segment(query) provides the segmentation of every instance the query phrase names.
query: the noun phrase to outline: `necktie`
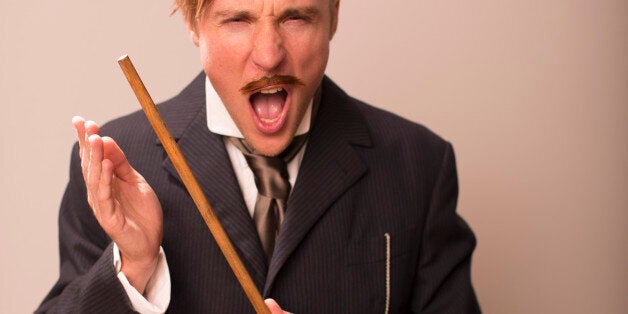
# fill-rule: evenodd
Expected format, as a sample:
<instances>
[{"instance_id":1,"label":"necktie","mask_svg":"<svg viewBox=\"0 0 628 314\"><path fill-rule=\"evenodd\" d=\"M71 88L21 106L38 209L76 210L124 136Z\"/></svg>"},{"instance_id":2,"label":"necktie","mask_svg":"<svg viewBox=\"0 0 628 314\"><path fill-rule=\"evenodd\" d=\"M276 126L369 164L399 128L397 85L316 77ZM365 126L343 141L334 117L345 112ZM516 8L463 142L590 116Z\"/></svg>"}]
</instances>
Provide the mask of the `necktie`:
<instances>
[{"instance_id":1,"label":"necktie","mask_svg":"<svg viewBox=\"0 0 628 314\"><path fill-rule=\"evenodd\" d=\"M273 157L264 156L256 154L252 151L244 140L232 137L228 139L244 154L246 160L254 175L258 194L254 210L253 219L266 256L267 262L270 262L274 248L277 235L285 213L288 196L291 188L289 181L289 176L287 170L287 164L299 151L307 139L307 135L301 135L295 137L289 146L279 156Z\"/></svg>"}]
</instances>

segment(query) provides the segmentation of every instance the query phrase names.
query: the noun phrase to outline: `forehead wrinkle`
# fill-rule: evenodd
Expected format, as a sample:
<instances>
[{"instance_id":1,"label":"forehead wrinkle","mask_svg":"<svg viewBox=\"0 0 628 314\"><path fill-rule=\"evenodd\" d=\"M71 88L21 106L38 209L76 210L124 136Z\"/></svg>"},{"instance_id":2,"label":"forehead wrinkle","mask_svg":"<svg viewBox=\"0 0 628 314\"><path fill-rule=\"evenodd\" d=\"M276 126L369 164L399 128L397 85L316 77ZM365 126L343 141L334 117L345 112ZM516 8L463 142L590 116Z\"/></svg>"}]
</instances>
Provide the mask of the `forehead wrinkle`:
<instances>
[{"instance_id":1,"label":"forehead wrinkle","mask_svg":"<svg viewBox=\"0 0 628 314\"><path fill-rule=\"evenodd\" d=\"M265 5L267 1L263 0L259 2L255 1L245 4L241 3L237 4L230 4L226 8L215 11L210 14L212 18L221 18L238 16L243 17L259 17L260 14L265 15ZM270 11L271 13L267 15L273 15L271 9Z\"/></svg>"},{"instance_id":2,"label":"forehead wrinkle","mask_svg":"<svg viewBox=\"0 0 628 314\"><path fill-rule=\"evenodd\" d=\"M253 16L252 12L250 10L240 9L224 9L226 10L222 10L215 12L213 12L211 16L219 18L230 17L238 16L243 17L249 17Z\"/></svg>"},{"instance_id":3,"label":"forehead wrinkle","mask_svg":"<svg viewBox=\"0 0 628 314\"><path fill-rule=\"evenodd\" d=\"M315 17L319 15L319 11L316 7L310 6L303 6L305 7L301 7L289 8L285 9L279 16L283 18L286 17L293 15L302 15L308 17Z\"/></svg>"},{"instance_id":4,"label":"forehead wrinkle","mask_svg":"<svg viewBox=\"0 0 628 314\"><path fill-rule=\"evenodd\" d=\"M288 0L280 4L276 3L281 1L266 1L262 0L262 8L261 12L268 12L264 15L268 16L272 16L285 17L291 15L297 14L312 17L318 15L319 11L315 6L311 5L298 5L290 4ZM271 8L266 9L267 2L270 2L269 7ZM288 2L288 4L285 3Z\"/></svg>"},{"instance_id":5,"label":"forehead wrinkle","mask_svg":"<svg viewBox=\"0 0 628 314\"><path fill-rule=\"evenodd\" d=\"M282 19L292 15L301 15L312 18L316 18L320 15L320 11L317 7L309 5L305 5L293 7L288 6L276 13L275 9L281 5L275 5L275 1L267 1L261 0L261 10L257 10L249 8L244 9L238 8L228 8L213 12L211 16L215 18L237 17L250 18L256 18L260 16L255 12L261 12L262 15L267 16L277 16ZM271 2L269 5L270 9L266 9L267 2Z\"/></svg>"}]
</instances>

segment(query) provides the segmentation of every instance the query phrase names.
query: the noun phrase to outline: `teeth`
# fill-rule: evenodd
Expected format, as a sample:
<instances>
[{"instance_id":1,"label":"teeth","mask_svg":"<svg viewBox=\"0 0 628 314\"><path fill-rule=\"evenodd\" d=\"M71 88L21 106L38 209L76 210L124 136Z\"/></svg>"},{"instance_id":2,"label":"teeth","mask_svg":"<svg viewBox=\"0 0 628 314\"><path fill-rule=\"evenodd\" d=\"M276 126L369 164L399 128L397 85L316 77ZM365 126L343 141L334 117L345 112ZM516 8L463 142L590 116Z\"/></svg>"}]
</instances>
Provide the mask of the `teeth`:
<instances>
[{"instance_id":1,"label":"teeth","mask_svg":"<svg viewBox=\"0 0 628 314\"><path fill-rule=\"evenodd\" d=\"M270 119L260 118L260 120L264 123L269 124L273 123L279 119L279 117L276 118L272 119Z\"/></svg>"},{"instance_id":2,"label":"teeth","mask_svg":"<svg viewBox=\"0 0 628 314\"><path fill-rule=\"evenodd\" d=\"M265 90L261 90L260 93L265 94L273 94L283 90L280 86L279 88L274 88Z\"/></svg>"}]
</instances>

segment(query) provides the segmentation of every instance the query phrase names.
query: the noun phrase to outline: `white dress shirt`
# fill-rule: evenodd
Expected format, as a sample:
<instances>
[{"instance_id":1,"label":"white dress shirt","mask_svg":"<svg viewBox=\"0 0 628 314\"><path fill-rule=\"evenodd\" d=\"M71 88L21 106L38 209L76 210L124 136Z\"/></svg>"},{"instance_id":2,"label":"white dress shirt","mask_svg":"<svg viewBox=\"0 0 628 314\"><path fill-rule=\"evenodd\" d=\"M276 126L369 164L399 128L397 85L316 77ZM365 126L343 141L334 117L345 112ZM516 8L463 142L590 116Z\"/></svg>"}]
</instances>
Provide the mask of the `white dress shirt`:
<instances>
[{"instance_id":1,"label":"white dress shirt","mask_svg":"<svg viewBox=\"0 0 628 314\"><path fill-rule=\"evenodd\" d=\"M160 248L157 267L155 271L147 284L144 295L140 294L129 282L124 273L120 271L122 266L118 247L114 244L113 251L115 268L118 273L118 277L129 297L134 310L140 313L164 313L170 301L171 284L168 266L163 249ZM205 82L207 122L208 129L213 133L231 137L243 138L243 136L231 118L222 101L211 84L207 77ZM249 212L252 218L257 195L257 189L255 185L253 172L249 167L244 156L239 149L225 138L224 143ZM294 186L305 149L305 144L287 166L290 185ZM307 110L297 130L296 135L305 134L310 130L312 103L311 101Z\"/></svg>"}]
</instances>

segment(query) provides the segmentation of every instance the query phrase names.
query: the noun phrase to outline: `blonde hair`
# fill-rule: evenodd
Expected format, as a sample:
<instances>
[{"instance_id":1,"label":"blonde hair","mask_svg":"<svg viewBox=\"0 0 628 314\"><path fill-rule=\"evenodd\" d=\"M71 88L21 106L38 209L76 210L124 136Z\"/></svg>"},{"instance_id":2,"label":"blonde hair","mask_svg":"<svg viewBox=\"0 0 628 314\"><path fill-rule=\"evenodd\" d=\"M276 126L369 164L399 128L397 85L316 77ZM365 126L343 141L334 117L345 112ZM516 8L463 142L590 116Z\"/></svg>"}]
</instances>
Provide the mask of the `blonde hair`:
<instances>
[{"instance_id":1,"label":"blonde hair","mask_svg":"<svg viewBox=\"0 0 628 314\"><path fill-rule=\"evenodd\" d=\"M210 3L212 1L210 0L174 0L172 14L176 13L177 11L181 11L183 15L186 20L193 23L200 15L202 10L205 5Z\"/></svg>"}]
</instances>

